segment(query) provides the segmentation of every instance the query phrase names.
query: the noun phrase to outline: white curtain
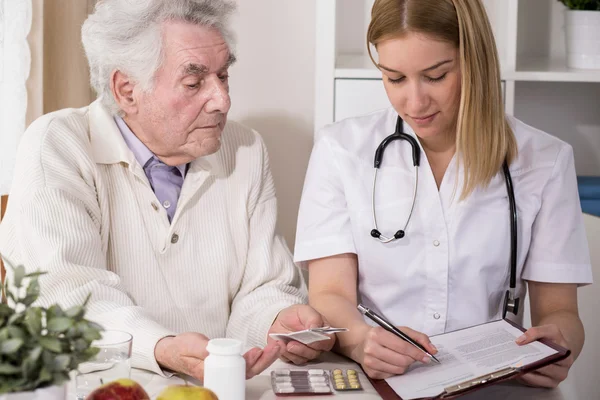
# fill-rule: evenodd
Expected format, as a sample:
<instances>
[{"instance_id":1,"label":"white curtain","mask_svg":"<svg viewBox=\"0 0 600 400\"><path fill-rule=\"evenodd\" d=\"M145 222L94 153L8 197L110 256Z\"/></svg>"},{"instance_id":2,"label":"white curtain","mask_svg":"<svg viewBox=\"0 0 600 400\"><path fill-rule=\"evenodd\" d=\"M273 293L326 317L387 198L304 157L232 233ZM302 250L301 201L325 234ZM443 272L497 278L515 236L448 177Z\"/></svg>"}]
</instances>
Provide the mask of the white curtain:
<instances>
[{"instance_id":1,"label":"white curtain","mask_svg":"<svg viewBox=\"0 0 600 400\"><path fill-rule=\"evenodd\" d=\"M27 93L26 82L29 75L31 64L31 56L27 36L31 28L32 10L31 0L0 0L0 195L8 194L10 190L13 174L17 146L20 138L26 127L27 99Z\"/></svg>"}]
</instances>

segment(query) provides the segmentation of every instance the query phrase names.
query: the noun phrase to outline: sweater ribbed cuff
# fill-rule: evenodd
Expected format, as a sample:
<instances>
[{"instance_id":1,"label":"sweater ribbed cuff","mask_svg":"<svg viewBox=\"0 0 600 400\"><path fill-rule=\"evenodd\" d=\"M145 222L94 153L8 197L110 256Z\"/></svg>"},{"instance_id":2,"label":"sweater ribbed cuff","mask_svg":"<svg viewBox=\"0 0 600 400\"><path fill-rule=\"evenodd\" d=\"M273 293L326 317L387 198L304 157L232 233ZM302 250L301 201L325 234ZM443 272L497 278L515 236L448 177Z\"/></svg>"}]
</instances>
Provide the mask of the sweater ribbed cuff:
<instances>
[{"instance_id":1,"label":"sweater ribbed cuff","mask_svg":"<svg viewBox=\"0 0 600 400\"><path fill-rule=\"evenodd\" d=\"M164 327L146 316L139 314L136 315L131 309L127 312L105 314L91 319L98 323L107 330L121 330L129 333L133 336L132 347L131 367L150 371L165 377L171 377L173 374L161 368L155 358L154 353L156 345L160 339L170 336L175 336L176 333Z\"/></svg>"},{"instance_id":2,"label":"sweater ribbed cuff","mask_svg":"<svg viewBox=\"0 0 600 400\"><path fill-rule=\"evenodd\" d=\"M136 368L145 369L153 372L164 377L169 377L173 376L173 372L162 369L155 358L154 353L155 347L160 339L170 336L175 336L175 333L167 329L152 321L145 320L134 332L132 358L132 366Z\"/></svg>"},{"instance_id":3,"label":"sweater ribbed cuff","mask_svg":"<svg viewBox=\"0 0 600 400\"><path fill-rule=\"evenodd\" d=\"M263 347L266 345L268 337L268 332L278 315L283 309L292 305L293 304L278 304L264 309L263 312L256 316L256 322L249 327L248 334L248 342L258 346Z\"/></svg>"}]
</instances>

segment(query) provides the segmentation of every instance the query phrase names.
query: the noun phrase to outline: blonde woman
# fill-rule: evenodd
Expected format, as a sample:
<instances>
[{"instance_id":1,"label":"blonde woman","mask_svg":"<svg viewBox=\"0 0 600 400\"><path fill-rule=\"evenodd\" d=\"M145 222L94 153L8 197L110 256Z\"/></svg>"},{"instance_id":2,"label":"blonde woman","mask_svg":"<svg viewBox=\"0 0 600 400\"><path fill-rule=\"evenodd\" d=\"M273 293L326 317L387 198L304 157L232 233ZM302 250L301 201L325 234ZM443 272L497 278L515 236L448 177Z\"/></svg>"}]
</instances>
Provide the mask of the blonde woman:
<instances>
[{"instance_id":1,"label":"blonde woman","mask_svg":"<svg viewBox=\"0 0 600 400\"><path fill-rule=\"evenodd\" d=\"M360 363L371 378L382 378L404 373L413 362L429 362L427 355L382 329L369 324L357 310L358 302L382 314L419 342L432 354L437 354L427 336L447 332L502 318L506 310L517 313L517 302L529 290L533 326L518 343L522 344L544 337L570 349L573 356L523 377L525 384L552 388L566 378L569 368L582 349L585 333L577 311L577 286L592 283L589 253L579 202L572 148L567 144L504 113L497 51L486 12L480 0L375 0L367 38L379 57L371 57L381 72L391 108L334 124L321 131L312 153L300 207L294 258L309 268L309 303L324 315L332 326L349 327L350 332L338 335L337 351Z\"/></svg>"}]
</instances>

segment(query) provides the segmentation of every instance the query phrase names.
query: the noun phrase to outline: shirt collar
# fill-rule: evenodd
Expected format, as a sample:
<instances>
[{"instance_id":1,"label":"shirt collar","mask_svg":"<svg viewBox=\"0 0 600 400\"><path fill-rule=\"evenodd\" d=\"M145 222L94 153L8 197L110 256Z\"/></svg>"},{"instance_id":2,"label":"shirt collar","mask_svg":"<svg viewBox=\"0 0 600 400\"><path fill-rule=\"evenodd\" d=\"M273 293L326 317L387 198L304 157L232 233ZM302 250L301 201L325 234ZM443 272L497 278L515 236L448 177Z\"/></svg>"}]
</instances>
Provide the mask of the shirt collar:
<instances>
[{"instance_id":1,"label":"shirt collar","mask_svg":"<svg viewBox=\"0 0 600 400\"><path fill-rule=\"evenodd\" d=\"M114 119L125 142L128 147L132 152L134 156L141 166L144 168L148 161L154 157L154 155L137 137L131 130L125 122L120 116L115 116Z\"/></svg>"},{"instance_id":2,"label":"shirt collar","mask_svg":"<svg viewBox=\"0 0 600 400\"><path fill-rule=\"evenodd\" d=\"M115 116L114 119L122 135L125 142L134 155L139 164L144 168L150 160L154 158L158 160L158 157L149 150L130 129L123 119L119 116ZM186 164L182 164L175 167L180 171L182 177L185 177L186 169Z\"/></svg>"},{"instance_id":3,"label":"shirt collar","mask_svg":"<svg viewBox=\"0 0 600 400\"><path fill-rule=\"evenodd\" d=\"M95 162L99 164L114 164L123 162L133 166L135 163L135 159L132 153L127 146L115 122L110 113L102 104L100 99L96 99L89 107L88 113L90 141Z\"/></svg>"}]
</instances>

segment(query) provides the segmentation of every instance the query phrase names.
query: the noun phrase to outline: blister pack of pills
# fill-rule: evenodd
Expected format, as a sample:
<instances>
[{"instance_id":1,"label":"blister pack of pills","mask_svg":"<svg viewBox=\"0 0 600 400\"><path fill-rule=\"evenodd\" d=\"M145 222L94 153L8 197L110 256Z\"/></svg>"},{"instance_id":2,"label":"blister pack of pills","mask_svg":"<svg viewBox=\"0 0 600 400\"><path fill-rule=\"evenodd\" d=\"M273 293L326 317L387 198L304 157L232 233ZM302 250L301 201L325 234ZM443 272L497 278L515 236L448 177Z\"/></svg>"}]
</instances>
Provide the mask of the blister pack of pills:
<instances>
[{"instance_id":1,"label":"blister pack of pills","mask_svg":"<svg viewBox=\"0 0 600 400\"><path fill-rule=\"evenodd\" d=\"M279 396L318 395L329 395L333 393L330 382L330 378L328 372L322 369L295 370L283 369L278 369L271 372L271 383L274 393Z\"/></svg>"},{"instance_id":2,"label":"blister pack of pills","mask_svg":"<svg viewBox=\"0 0 600 400\"><path fill-rule=\"evenodd\" d=\"M337 391L350 391L363 390L363 389L358 377L357 371L353 369L341 370L343 369L335 369L331 371L331 377L333 384L334 389Z\"/></svg>"},{"instance_id":3,"label":"blister pack of pills","mask_svg":"<svg viewBox=\"0 0 600 400\"><path fill-rule=\"evenodd\" d=\"M299 331L295 332L285 333L273 333L268 335L273 339L282 341L287 344L289 341L294 340L307 345L318 341L331 339L331 336L327 336L335 333L345 332L349 330L346 328L341 328L322 327L318 328L313 328Z\"/></svg>"}]
</instances>

